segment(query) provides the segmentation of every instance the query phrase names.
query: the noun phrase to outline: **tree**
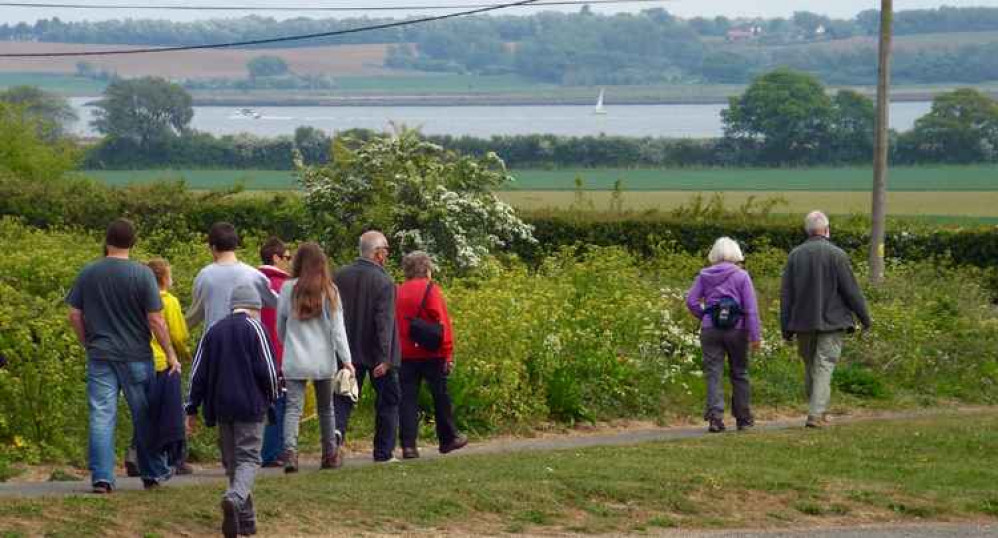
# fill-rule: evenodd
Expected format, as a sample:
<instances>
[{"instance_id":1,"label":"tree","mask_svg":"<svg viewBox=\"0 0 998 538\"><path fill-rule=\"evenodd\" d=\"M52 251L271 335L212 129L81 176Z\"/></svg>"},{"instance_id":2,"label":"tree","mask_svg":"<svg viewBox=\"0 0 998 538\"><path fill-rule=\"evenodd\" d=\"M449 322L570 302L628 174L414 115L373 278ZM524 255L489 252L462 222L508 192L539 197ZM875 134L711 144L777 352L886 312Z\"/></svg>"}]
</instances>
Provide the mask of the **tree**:
<instances>
[{"instance_id":1,"label":"tree","mask_svg":"<svg viewBox=\"0 0 998 538\"><path fill-rule=\"evenodd\" d=\"M492 192L511 180L502 162L493 152L480 159L463 156L421 139L415 131L403 130L395 136L379 136L364 142L340 138L334 141L332 162L322 166L305 166L297 156L298 178L304 190L304 200L313 234L324 239L327 248L333 250L349 244L349 252L333 252L345 258L352 257L355 240L364 230L377 229L383 231L403 251L419 249L428 251L450 267L468 269L479 265L490 252L507 247L514 241L534 241L531 228L520 220L510 206L497 198Z\"/></svg>"},{"instance_id":2,"label":"tree","mask_svg":"<svg viewBox=\"0 0 998 538\"><path fill-rule=\"evenodd\" d=\"M874 105L872 100L852 90L840 90L833 99L833 111L830 129L829 152L829 157L832 162L840 162L851 163L868 162L873 152L875 113Z\"/></svg>"},{"instance_id":3,"label":"tree","mask_svg":"<svg viewBox=\"0 0 998 538\"><path fill-rule=\"evenodd\" d=\"M64 135L69 125L77 121L78 116L66 99L62 96L44 91L37 87L31 86L17 86L0 93L0 102L23 106L24 112L37 118L38 122L39 136L48 141L52 141Z\"/></svg>"},{"instance_id":4,"label":"tree","mask_svg":"<svg viewBox=\"0 0 998 538\"><path fill-rule=\"evenodd\" d=\"M911 135L919 158L937 162L966 163L998 160L998 102L977 90L967 88L938 95L934 100L930 112L917 120Z\"/></svg>"},{"instance_id":5,"label":"tree","mask_svg":"<svg viewBox=\"0 0 998 538\"><path fill-rule=\"evenodd\" d=\"M722 111L722 121L726 138L741 145L757 146L764 164L804 164L818 159L822 145L827 142L834 112L831 100L820 82L810 75L785 69L780 69L756 78L742 96L729 98L729 109Z\"/></svg>"},{"instance_id":6,"label":"tree","mask_svg":"<svg viewBox=\"0 0 998 538\"><path fill-rule=\"evenodd\" d=\"M96 103L95 120L91 123L98 131L112 139L128 140L138 145L140 149L147 150L185 132L193 116L192 98L181 86L156 77L145 77L137 79L116 80L107 87L101 100Z\"/></svg>"},{"instance_id":7,"label":"tree","mask_svg":"<svg viewBox=\"0 0 998 538\"><path fill-rule=\"evenodd\" d=\"M26 106L0 102L0 171L12 174L18 178L36 181L48 180L59 177L75 166L78 155L75 145L66 140L47 141L39 134L43 129L37 116L29 112Z\"/></svg>"},{"instance_id":8,"label":"tree","mask_svg":"<svg viewBox=\"0 0 998 538\"><path fill-rule=\"evenodd\" d=\"M290 71L288 64L280 57L264 55L252 58L247 64L250 78L280 76L288 74Z\"/></svg>"}]
</instances>

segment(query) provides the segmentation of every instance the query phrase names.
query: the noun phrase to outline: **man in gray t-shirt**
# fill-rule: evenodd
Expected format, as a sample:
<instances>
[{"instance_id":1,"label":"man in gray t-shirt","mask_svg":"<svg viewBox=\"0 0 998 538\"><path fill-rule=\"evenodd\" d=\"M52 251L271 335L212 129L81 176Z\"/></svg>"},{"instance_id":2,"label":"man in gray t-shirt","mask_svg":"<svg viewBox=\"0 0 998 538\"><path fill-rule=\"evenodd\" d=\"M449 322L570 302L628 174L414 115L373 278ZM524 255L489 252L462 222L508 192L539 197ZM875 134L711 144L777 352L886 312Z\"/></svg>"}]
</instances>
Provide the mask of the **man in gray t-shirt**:
<instances>
[{"instance_id":1,"label":"man in gray t-shirt","mask_svg":"<svg viewBox=\"0 0 998 538\"><path fill-rule=\"evenodd\" d=\"M66 299L70 308L69 319L80 342L87 350L87 387L89 412L89 457L94 493L110 493L114 487L115 452L114 442L118 395L123 392L130 409L136 434L139 469L145 485L150 488L169 478L171 473L162 454L154 454L145 447L149 429L147 390L155 375L150 339L154 335L167 354L171 374L179 375L180 367L171 344L168 330L162 315L163 307L155 277L149 268L129 259L130 250L135 241L135 229L129 221L119 218L108 227L106 238L107 257L85 267L78 276Z\"/></svg>"},{"instance_id":2,"label":"man in gray t-shirt","mask_svg":"<svg viewBox=\"0 0 998 538\"><path fill-rule=\"evenodd\" d=\"M232 291L237 285L246 284L257 290L265 306L274 308L277 304L277 295L270 287L270 283L267 277L257 269L239 261L235 252L240 240L233 226L222 222L212 226L208 239L214 262L201 270L195 278L192 295L193 299L186 318L188 325L192 328L204 322L205 330L232 313L230 302Z\"/></svg>"}]
</instances>

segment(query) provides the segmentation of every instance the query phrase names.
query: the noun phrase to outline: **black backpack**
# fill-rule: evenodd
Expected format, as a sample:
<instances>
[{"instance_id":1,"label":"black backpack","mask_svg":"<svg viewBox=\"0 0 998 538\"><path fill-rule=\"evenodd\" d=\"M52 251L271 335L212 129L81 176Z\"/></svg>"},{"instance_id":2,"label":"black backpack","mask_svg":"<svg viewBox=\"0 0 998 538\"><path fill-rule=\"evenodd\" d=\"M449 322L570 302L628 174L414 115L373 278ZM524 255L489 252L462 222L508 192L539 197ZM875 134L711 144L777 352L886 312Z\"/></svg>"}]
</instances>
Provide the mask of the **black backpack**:
<instances>
[{"instance_id":1,"label":"black backpack","mask_svg":"<svg viewBox=\"0 0 998 538\"><path fill-rule=\"evenodd\" d=\"M735 328L742 316L742 310L737 300L729 296L725 296L720 299L718 303L709 307L708 310L714 328L725 330Z\"/></svg>"}]
</instances>

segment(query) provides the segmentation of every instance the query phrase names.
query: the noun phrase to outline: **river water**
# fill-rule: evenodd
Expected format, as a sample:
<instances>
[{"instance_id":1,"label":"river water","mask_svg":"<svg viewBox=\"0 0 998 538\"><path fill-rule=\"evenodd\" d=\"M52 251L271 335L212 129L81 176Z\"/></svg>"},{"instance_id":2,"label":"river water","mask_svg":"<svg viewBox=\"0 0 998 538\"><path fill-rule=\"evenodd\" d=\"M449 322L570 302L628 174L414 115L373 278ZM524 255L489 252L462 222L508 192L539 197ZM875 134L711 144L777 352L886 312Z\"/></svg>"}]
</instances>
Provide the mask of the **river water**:
<instances>
[{"instance_id":1,"label":"river water","mask_svg":"<svg viewBox=\"0 0 998 538\"><path fill-rule=\"evenodd\" d=\"M241 115L235 107L199 106L194 108L193 128L216 135L246 133L268 137L292 134L298 126L306 125L333 132L354 128L385 130L392 123L418 128L425 134L469 135L479 137L541 133L569 136L600 135L707 138L722 136L720 113L726 105L622 105L608 106L604 115L595 114L592 106L545 105L529 106L459 106L455 107L379 106L312 107L308 106L270 107L253 107L260 117L254 118ZM911 129L916 119L929 111L931 102L904 102L891 104L891 127L901 131ZM77 98L70 100L81 120L75 125L75 133L86 136L97 136L90 126L94 107L84 106L91 98Z\"/></svg>"}]
</instances>

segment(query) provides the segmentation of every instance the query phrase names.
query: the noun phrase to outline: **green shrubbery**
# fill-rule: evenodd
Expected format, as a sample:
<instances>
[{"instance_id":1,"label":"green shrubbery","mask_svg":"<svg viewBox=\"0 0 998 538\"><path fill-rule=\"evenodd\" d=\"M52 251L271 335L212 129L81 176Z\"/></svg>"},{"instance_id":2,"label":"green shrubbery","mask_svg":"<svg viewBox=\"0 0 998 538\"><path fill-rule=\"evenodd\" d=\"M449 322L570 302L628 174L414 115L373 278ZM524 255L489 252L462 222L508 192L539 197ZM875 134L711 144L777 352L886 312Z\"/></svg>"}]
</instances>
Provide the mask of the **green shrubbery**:
<instances>
[{"instance_id":1,"label":"green shrubbery","mask_svg":"<svg viewBox=\"0 0 998 538\"><path fill-rule=\"evenodd\" d=\"M539 259L536 267L512 260L489 260L470 275L443 280L455 324L457 368L451 382L458 418L467 430L485 434L552 420L570 422L625 417L698 416L705 387L700 377L696 324L684 310L682 295L702 263L702 256L689 254L676 243L660 242L656 250L643 256L619 247L564 248ZM85 453L86 414L84 356L67 323L62 298L79 268L99 255L100 237L82 232L35 229L8 219L0 221L0 240L9 250L0 260L0 351L11 363L0 374L0 461L68 460L81 463ZM994 402L998 380L998 322L980 282L982 271L929 263L899 263L891 267L885 287L868 290L875 324L873 335L848 340L836 384L840 405L853 399L890 402L950 400ZM746 260L759 292L765 344L751 365L756 406L794 406L802 404L800 367L793 348L778 340L778 278L786 253L781 248L751 246ZM162 254L173 262L177 296L187 306L192 277L210 258L201 240L173 239L162 234L143 237L136 254L139 260ZM201 432L194 441L196 456L212 457L211 432ZM257 236L248 232L243 258L253 262ZM128 427L122 427L118 447L127 445Z\"/></svg>"}]
</instances>

